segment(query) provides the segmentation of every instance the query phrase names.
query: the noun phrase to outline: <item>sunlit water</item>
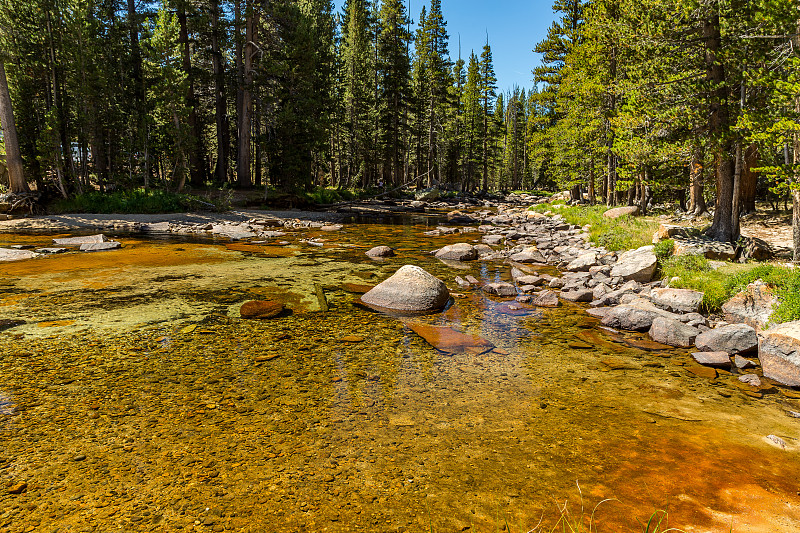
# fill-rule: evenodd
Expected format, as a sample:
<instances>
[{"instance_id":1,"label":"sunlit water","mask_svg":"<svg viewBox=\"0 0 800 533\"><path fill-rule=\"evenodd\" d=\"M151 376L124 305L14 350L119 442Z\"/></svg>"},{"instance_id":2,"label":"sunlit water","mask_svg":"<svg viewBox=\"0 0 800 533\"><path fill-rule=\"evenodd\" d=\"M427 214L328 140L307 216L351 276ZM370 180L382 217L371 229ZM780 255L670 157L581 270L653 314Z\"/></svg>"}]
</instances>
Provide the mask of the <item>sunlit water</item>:
<instances>
[{"instance_id":1,"label":"sunlit water","mask_svg":"<svg viewBox=\"0 0 800 533\"><path fill-rule=\"evenodd\" d=\"M298 531L434 532L551 530L566 502L573 523L595 512L594 524L600 532L637 531L656 510L667 510L669 525L689 531L800 532L798 421L785 413L800 408L796 395L769 386L760 399L737 387L737 376L721 371L716 379L696 376L688 351L638 349L642 336L607 333L577 305L539 311L456 287L453 276L470 274L490 281L510 279L510 265L476 262L460 271L437 261L427 252L449 243L479 239L479 234L425 238L426 225L349 225L337 233L297 231L286 246L226 247L226 242L123 239L123 251L64 255L0 265L0 319L21 319L27 322L0 335L0 531ZM497 346L493 352L442 354L412 332L403 321L356 307L351 285L375 284L404 264L418 264L445 281L458 296L447 312L415 319L481 336ZM242 301L279 298L294 312L268 321L241 320L236 312ZM363 252L380 243L398 248L398 257L376 263ZM0 244L49 244L51 236L5 235ZM314 283L323 285L331 309L320 313ZM298 243L309 236L327 239L323 248ZM772 433L787 442L785 451L764 438Z\"/></svg>"}]
</instances>

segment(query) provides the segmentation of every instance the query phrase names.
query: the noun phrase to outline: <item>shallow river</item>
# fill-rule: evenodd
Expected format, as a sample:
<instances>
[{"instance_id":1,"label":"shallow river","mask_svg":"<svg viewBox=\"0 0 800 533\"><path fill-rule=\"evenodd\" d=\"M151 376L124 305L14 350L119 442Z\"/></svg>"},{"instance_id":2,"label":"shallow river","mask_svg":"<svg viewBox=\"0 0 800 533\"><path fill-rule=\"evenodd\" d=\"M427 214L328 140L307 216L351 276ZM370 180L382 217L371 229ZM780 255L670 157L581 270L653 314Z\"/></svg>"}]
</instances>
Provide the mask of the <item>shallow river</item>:
<instances>
[{"instance_id":1,"label":"shallow river","mask_svg":"<svg viewBox=\"0 0 800 533\"><path fill-rule=\"evenodd\" d=\"M551 531L566 507L571 525L592 520L597 532L639 531L655 512L669 526L695 532L800 532L800 420L788 417L787 410L800 411L799 394L768 386L759 395L739 389L735 375L704 376L685 350L654 350L641 336L607 333L577 305L548 309L519 308L476 291L460 291L452 278L469 274L485 281L510 280L510 266L502 263L470 263L463 271L435 260L428 252L449 243L478 240L480 235L423 237L433 220L414 219L404 225L350 224L336 234L299 230L283 237L290 245L231 246L229 242L122 237L122 251L61 255L0 265L0 318L27 321L0 334L0 532L59 531L446 532ZM446 326L490 340L497 348L445 354L430 346L403 321L354 306L359 286L377 284L404 264L417 264L445 281L457 296L449 310L414 321ZM238 319L238 305L250 299L280 299L293 312L265 321ZM53 235L0 235L0 244L49 245ZM363 254L378 243L396 247L399 256L379 263ZM321 312L313 284L324 287L330 310ZM327 240L322 248L299 242L311 236ZM776 446L766 435L781 436L787 449Z\"/></svg>"}]
</instances>

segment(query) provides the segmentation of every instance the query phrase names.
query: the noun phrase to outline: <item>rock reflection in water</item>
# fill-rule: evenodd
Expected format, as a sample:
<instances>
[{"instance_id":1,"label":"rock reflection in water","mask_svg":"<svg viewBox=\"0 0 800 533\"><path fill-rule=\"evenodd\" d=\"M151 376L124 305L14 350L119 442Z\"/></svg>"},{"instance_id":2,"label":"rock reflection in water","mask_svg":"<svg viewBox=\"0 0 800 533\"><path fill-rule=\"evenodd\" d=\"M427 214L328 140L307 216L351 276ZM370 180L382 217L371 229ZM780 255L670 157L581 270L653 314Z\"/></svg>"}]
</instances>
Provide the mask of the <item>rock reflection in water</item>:
<instances>
[{"instance_id":1,"label":"rock reflection in water","mask_svg":"<svg viewBox=\"0 0 800 533\"><path fill-rule=\"evenodd\" d=\"M0 531L430 531L494 531L507 522L512 531L527 531L540 521L553 524L557 501L572 499L578 509L577 479L589 509L602 498L616 497L596 515L598 531L642 531L637 522L658 509L670 510L670 524L691 531L727 531L732 521L736 532L796 531L800 518L796 484L800 471L795 455L797 420L785 416L782 409L800 407L776 392L758 401L740 392L735 377L722 373L711 382L685 370L687 352L639 344L641 337L606 333L576 305L523 312L471 288L445 313L415 320L428 331L449 332L428 340L458 340L442 354L400 320L354 307L353 287L382 280L404 263L415 262L449 283L457 273L425 253L463 237L421 238L424 227L348 226L329 249L291 248L280 257L266 257L262 250L214 248L211 261L176 265L133 263L107 277L104 292L75 290L63 267L35 272L18 267L9 289L25 289L25 298L0 307L4 319L25 311L28 323L0 335L0 397L0 415L12 394L18 413L2 430ZM230 311L247 299L279 298L297 312L266 321L244 321ZM154 310L147 320L113 321L98 300ZM469 273L486 281L508 281L508 266L477 263ZM390 244L400 256L376 264L362 254L375 244ZM330 312L315 312L312 284L324 285ZM767 434L780 435L789 445L785 452L762 442ZM89 263L81 273L84 282L112 268L105 260L95 272ZM41 328L36 324L68 319L75 323ZM163 251L187 245L159 243Z\"/></svg>"}]
</instances>

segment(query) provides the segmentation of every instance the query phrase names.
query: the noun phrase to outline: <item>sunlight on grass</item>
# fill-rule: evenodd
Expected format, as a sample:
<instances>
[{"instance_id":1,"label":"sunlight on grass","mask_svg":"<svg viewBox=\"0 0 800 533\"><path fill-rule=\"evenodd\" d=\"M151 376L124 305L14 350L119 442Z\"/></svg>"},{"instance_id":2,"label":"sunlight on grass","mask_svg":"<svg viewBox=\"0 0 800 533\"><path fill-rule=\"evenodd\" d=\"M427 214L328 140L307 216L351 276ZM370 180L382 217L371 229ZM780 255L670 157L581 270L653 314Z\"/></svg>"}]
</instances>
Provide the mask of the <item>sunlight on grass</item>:
<instances>
[{"instance_id":1,"label":"sunlight on grass","mask_svg":"<svg viewBox=\"0 0 800 533\"><path fill-rule=\"evenodd\" d=\"M566 223L581 226L590 225L590 242L613 251L617 251L637 248L651 244L653 235L659 226L659 222L647 217L636 217L626 216L615 219L609 219L602 215L609 208L605 206L568 206L557 202L553 204L542 204L531 207L531 210L544 213L548 211L562 216Z\"/></svg>"}]
</instances>

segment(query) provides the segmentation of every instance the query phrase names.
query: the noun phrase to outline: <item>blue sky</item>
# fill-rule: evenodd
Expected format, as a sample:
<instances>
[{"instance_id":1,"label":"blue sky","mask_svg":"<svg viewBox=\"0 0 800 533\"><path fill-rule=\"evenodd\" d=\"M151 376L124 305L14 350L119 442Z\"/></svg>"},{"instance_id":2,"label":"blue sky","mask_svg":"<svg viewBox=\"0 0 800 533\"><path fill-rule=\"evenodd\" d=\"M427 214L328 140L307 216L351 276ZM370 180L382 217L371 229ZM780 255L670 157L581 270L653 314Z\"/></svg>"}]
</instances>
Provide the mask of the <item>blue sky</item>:
<instances>
[{"instance_id":1,"label":"blue sky","mask_svg":"<svg viewBox=\"0 0 800 533\"><path fill-rule=\"evenodd\" d=\"M457 59L459 36L461 40L462 55L466 61L472 49L480 56L488 32L499 89L505 91L515 85L526 88L532 87L531 69L539 63L539 57L532 52L534 45L545 37L548 28L554 19L551 0L494 0L490 2L475 0L441 0L443 15L448 24L447 29L450 36L450 53L453 60ZM429 0L406 0L412 18L416 23L423 5L429 5ZM345 0L335 0L336 7L340 10Z\"/></svg>"}]
</instances>

